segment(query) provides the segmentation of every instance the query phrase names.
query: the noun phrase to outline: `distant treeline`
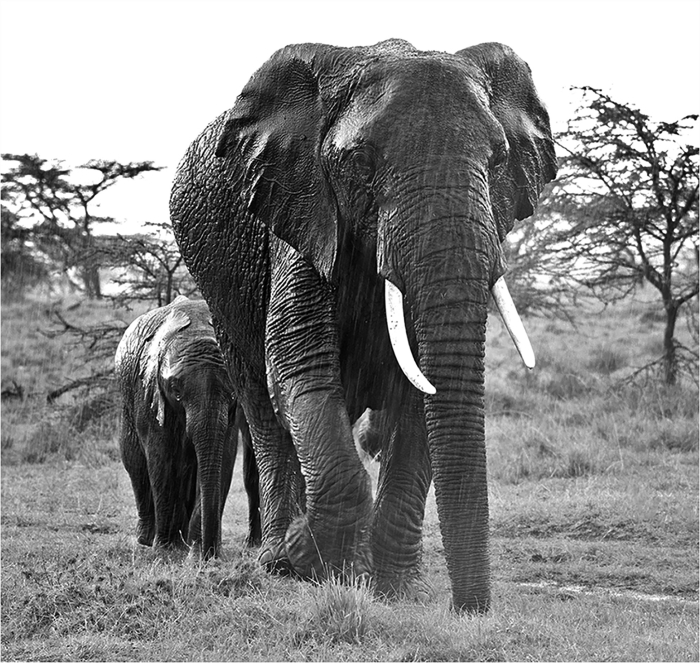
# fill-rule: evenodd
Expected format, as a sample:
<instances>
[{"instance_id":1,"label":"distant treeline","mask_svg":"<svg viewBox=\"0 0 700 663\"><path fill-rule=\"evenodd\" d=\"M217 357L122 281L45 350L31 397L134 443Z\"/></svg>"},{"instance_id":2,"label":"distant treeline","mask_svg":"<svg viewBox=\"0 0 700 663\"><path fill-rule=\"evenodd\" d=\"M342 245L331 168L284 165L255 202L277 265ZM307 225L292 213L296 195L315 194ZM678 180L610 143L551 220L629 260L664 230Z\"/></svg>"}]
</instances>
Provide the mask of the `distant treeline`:
<instances>
[{"instance_id":1,"label":"distant treeline","mask_svg":"<svg viewBox=\"0 0 700 663\"><path fill-rule=\"evenodd\" d=\"M559 150L559 177L546 189L535 216L520 223L506 240L505 251L509 265L509 283L520 312L576 319L577 297L585 292L607 303L622 298L646 283L658 292L658 311L664 318L663 353L658 362L664 382L674 384L685 366L697 375L698 347L684 348L677 340L676 325L683 314L697 342L698 250L698 147L689 143L699 116L689 115L673 122L657 122L630 105L617 102L597 88L573 88L580 96L580 105L556 140ZM95 234L95 229L112 219L91 214L94 198L118 182L161 169L150 162L123 163L94 159L74 169L33 155L3 154L2 229L2 289L4 298L22 297L28 290L63 280L90 298L103 298L103 275L109 267L115 297L120 301L141 300L160 307L179 294L191 294L197 290L181 259L167 223L148 224L144 233L131 236ZM85 172L91 173L93 182L85 185Z\"/></svg>"}]
</instances>

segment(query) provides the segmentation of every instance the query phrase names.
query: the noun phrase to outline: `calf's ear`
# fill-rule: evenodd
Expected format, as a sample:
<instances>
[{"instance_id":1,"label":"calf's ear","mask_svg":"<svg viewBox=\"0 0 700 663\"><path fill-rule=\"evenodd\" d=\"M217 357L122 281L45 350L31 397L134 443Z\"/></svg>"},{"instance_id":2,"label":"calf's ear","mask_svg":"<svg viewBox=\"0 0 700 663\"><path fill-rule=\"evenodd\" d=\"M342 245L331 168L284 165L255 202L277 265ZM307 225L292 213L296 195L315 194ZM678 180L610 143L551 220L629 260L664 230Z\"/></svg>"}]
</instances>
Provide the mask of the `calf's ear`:
<instances>
[{"instance_id":1,"label":"calf's ear","mask_svg":"<svg viewBox=\"0 0 700 663\"><path fill-rule=\"evenodd\" d=\"M165 318L161 325L157 327L147 344L142 371L142 377L146 401L155 412L158 423L162 427L165 421L165 400L159 378L162 371L167 369L167 348L174 335L191 324L191 320L185 312L178 309L172 309Z\"/></svg>"}]
</instances>

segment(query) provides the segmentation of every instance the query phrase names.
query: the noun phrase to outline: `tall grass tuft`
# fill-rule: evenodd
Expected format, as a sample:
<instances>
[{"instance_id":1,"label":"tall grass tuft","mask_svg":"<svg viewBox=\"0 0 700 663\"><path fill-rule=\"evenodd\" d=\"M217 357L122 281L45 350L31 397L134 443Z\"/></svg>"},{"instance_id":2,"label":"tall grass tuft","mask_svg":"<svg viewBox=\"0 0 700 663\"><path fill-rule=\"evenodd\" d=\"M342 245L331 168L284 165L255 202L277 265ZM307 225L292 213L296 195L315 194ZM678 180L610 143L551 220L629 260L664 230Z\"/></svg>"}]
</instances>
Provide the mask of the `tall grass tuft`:
<instances>
[{"instance_id":1,"label":"tall grass tuft","mask_svg":"<svg viewBox=\"0 0 700 663\"><path fill-rule=\"evenodd\" d=\"M587 365L591 370L604 375L609 375L628 365L628 357L622 352L609 347L597 347L592 351L590 360Z\"/></svg>"},{"instance_id":2,"label":"tall grass tuft","mask_svg":"<svg viewBox=\"0 0 700 663\"><path fill-rule=\"evenodd\" d=\"M330 578L314 588L310 624L310 629L318 629L318 635L335 643L359 643L371 628L370 607L372 603L372 594L367 582L360 578L348 583L339 576L333 573Z\"/></svg>"}]
</instances>

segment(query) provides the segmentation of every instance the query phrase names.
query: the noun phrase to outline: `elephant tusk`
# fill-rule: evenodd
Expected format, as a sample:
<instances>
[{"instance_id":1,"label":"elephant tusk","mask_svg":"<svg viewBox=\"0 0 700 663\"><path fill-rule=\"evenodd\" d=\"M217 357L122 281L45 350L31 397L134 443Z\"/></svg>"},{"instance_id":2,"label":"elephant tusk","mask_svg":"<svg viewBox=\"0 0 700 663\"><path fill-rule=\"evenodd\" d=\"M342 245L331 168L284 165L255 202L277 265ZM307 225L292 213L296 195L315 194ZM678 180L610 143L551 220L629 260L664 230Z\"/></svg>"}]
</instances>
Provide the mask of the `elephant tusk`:
<instances>
[{"instance_id":1,"label":"elephant tusk","mask_svg":"<svg viewBox=\"0 0 700 663\"><path fill-rule=\"evenodd\" d=\"M436 394L436 389L423 374L414 359L409 344L407 336L403 308L403 297L401 292L391 281L385 280L385 305L388 329L392 347L398 363L401 369L410 382L418 389L427 394Z\"/></svg>"},{"instance_id":2,"label":"elephant tusk","mask_svg":"<svg viewBox=\"0 0 700 663\"><path fill-rule=\"evenodd\" d=\"M505 280L502 276L496 282L491 290L492 295L506 327L523 361L527 368L531 369L535 367L535 355L520 317L518 314L511 296L508 290Z\"/></svg>"}]
</instances>

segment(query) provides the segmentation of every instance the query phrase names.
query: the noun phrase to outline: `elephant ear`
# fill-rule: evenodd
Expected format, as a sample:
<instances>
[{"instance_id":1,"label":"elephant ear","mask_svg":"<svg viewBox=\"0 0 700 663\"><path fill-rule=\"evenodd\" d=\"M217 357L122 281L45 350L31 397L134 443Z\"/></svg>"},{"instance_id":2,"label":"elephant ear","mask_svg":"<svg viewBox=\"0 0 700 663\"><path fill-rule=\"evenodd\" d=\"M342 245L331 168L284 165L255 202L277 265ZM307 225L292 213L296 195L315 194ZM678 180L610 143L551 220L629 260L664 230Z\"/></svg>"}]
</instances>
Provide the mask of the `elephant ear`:
<instances>
[{"instance_id":1,"label":"elephant ear","mask_svg":"<svg viewBox=\"0 0 700 663\"><path fill-rule=\"evenodd\" d=\"M295 248L328 279L334 266L338 240L338 223L335 202L321 164L321 147L327 128L327 114L320 92L318 82L308 63L292 51L284 49L272 57L251 79L240 95L226 122L215 155L233 160L242 171L242 176L235 185L250 213L265 224L279 237Z\"/></svg>"},{"instance_id":2,"label":"elephant ear","mask_svg":"<svg viewBox=\"0 0 700 663\"><path fill-rule=\"evenodd\" d=\"M490 185L493 210L501 242L513 227L514 221L523 219L533 214L540 194L546 183L554 179L557 171L556 159L547 110L539 98L533 82L529 66L508 47L497 43L485 43L459 51L457 55L471 62L483 73L492 113L503 127L509 146L507 160L491 170Z\"/></svg>"},{"instance_id":3,"label":"elephant ear","mask_svg":"<svg viewBox=\"0 0 700 663\"><path fill-rule=\"evenodd\" d=\"M146 339L147 343L143 366L142 376L146 401L155 412L158 423L162 428L165 420L165 401L159 382L159 375L162 369L167 369L167 358L166 353L168 345L175 334L190 325L191 321L189 316L184 311L172 308L160 325L155 328L152 335Z\"/></svg>"}]
</instances>

